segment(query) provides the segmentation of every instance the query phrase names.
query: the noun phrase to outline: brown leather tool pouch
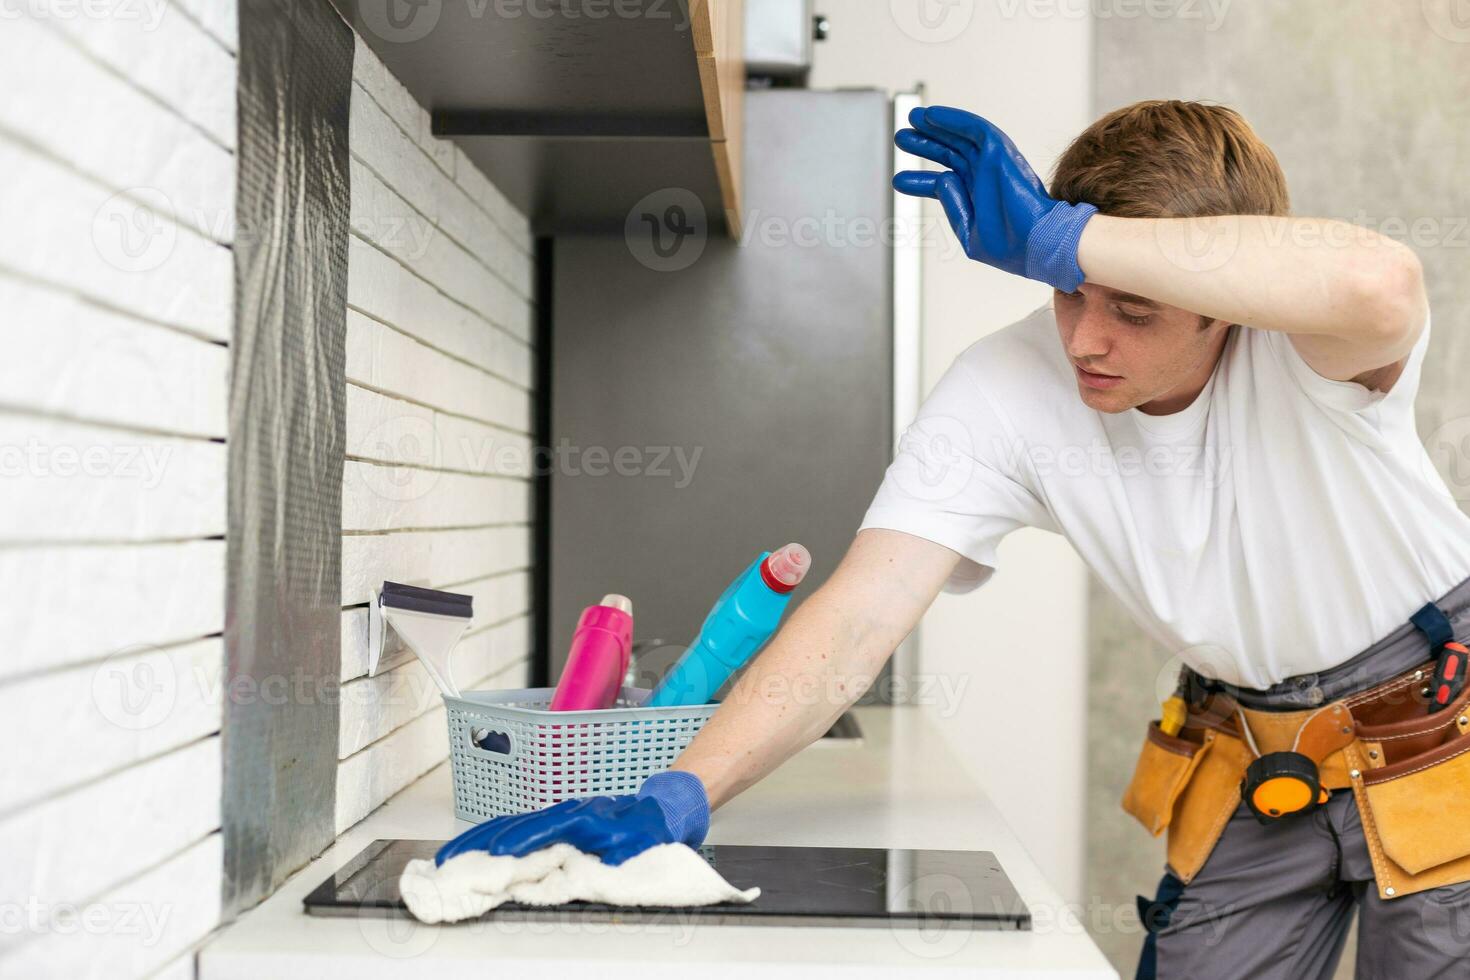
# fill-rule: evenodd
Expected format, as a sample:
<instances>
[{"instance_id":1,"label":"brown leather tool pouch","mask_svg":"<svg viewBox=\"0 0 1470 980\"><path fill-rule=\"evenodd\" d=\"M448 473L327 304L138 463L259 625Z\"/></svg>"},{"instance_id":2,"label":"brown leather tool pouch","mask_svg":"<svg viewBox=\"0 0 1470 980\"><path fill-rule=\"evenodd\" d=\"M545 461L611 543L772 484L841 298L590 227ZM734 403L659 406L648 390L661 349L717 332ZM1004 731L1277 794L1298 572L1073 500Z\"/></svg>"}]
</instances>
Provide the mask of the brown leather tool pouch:
<instances>
[{"instance_id":1,"label":"brown leather tool pouch","mask_svg":"<svg viewBox=\"0 0 1470 980\"><path fill-rule=\"evenodd\" d=\"M1137 819L1154 836L1161 834L1171 822L1175 803L1197 767L1209 753L1214 739L1193 740L1163 732L1158 719L1149 723L1145 740L1136 763L1133 775L1122 799L1122 808Z\"/></svg>"},{"instance_id":2,"label":"brown leather tool pouch","mask_svg":"<svg viewBox=\"0 0 1470 980\"><path fill-rule=\"evenodd\" d=\"M1186 884L1195 877L1221 837L1228 822L1240 803L1240 783L1252 758L1251 750L1239 736L1226 731L1211 728L1204 733L1213 746L1208 757L1197 767L1191 780L1179 797L1168 833L1167 862L1170 869Z\"/></svg>"},{"instance_id":3,"label":"brown leather tool pouch","mask_svg":"<svg viewBox=\"0 0 1470 980\"><path fill-rule=\"evenodd\" d=\"M1448 884L1470 881L1470 691L1468 687L1449 707L1427 716L1422 703L1406 702L1404 710L1390 711L1354 708L1356 741L1345 749L1350 770L1356 773L1351 782L1373 864L1380 897L1389 899Z\"/></svg>"},{"instance_id":4,"label":"brown leather tool pouch","mask_svg":"<svg viewBox=\"0 0 1470 980\"><path fill-rule=\"evenodd\" d=\"M1174 873L1187 883L1194 877L1214 847L1239 802L1239 783L1251 758L1248 747L1225 724L1203 725L1193 713L1178 736L1166 735L1153 720L1121 804L1155 836L1168 830L1167 861Z\"/></svg>"}]
</instances>

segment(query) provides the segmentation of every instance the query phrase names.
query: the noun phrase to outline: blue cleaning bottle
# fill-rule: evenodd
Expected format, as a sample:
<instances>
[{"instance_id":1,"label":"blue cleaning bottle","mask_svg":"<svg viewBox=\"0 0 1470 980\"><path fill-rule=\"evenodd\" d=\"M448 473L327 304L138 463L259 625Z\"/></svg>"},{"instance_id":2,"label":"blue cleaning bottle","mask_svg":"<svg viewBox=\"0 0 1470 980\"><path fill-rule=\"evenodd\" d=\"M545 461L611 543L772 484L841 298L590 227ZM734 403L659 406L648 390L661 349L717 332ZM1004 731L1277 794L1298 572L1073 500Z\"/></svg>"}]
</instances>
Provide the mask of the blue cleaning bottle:
<instances>
[{"instance_id":1,"label":"blue cleaning bottle","mask_svg":"<svg viewBox=\"0 0 1470 980\"><path fill-rule=\"evenodd\" d=\"M724 682L762 647L776 629L793 591L810 568L811 556L804 546L793 542L774 552L764 552L733 581L715 603L702 626L696 640L655 689L644 706L657 707L707 704Z\"/></svg>"}]
</instances>

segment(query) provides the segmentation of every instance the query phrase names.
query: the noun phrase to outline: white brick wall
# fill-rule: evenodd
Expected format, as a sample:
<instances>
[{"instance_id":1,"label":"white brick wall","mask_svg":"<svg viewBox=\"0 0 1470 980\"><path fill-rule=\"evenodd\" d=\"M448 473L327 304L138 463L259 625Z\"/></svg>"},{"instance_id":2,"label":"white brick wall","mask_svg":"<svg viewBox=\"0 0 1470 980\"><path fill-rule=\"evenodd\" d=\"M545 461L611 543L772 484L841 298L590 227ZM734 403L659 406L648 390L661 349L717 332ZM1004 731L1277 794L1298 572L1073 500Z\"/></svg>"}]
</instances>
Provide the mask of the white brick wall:
<instances>
[{"instance_id":1,"label":"white brick wall","mask_svg":"<svg viewBox=\"0 0 1470 980\"><path fill-rule=\"evenodd\" d=\"M6 229L0 243L0 501L0 744L6 747L0 771L0 976L193 977L193 950L220 921L220 687L223 627L227 370L232 311L235 144L235 8L229 0L144 4L82 4L27 0L0 21L0 207Z\"/></svg>"},{"instance_id":2,"label":"white brick wall","mask_svg":"<svg viewBox=\"0 0 1470 980\"><path fill-rule=\"evenodd\" d=\"M428 115L360 39L356 51L351 109L352 204L347 351L347 454L343 491L342 699L336 822L340 833L447 756L443 701L422 667L390 637L386 672L367 678L367 603L371 591L386 578L473 594L476 618L456 651L455 678L461 689L525 686L528 676L531 539L530 473L532 276L531 241L527 222L452 144L431 137Z\"/></svg>"},{"instance_id":3,"label":"white brick wall","mask_svg":"<svg viewBox=\"0 0 1470 980\"><path fill-rule=\"evenodd\" d=\"M220 922L220 798L229 340L232 333L237 11L232 0L103 5L28 0L0 24L0 209L7 228L0 245L0 533L0 746L0 910L22 929L0 931L0 976L193 977L193 951ZM342 710L337 826L346 829L446 755L442 702L421 668L394 643L388 672L366 678L367 591L386 577L473 593L477 618L459 649L456 674L462 687L524 686L528 669L530 584L531 242L527 223L458 150L429 136L428 117L365 47L358 45L352 101L352 238L349 252L348 453L344 475ZM86 929L64 915L73 909L90 915Z\"/></svg>"}]
</instances>

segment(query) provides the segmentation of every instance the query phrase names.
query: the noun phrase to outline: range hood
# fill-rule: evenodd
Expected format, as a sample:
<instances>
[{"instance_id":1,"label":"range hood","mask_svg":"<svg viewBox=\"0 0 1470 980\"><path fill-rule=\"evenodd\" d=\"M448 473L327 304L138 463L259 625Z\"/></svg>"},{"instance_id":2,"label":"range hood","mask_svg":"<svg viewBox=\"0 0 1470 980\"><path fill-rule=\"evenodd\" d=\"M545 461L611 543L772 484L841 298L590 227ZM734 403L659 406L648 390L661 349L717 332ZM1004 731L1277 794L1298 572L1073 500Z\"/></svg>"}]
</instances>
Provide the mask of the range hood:
<instances>
[{"instance_id":1,"label":"range hood","mask_svg":"<svg viewBox=\"0 0 1470 980\"><path fill-rule=\"evenodd\" d=\"M742 0L422 0L334 0L338 10L432 116L434 135L454 140L529 220L538 235L582 231L620 231L636 203L673 189L694 194L712 227L738 236L741 109L744 94Z\"/></svg>"}]
</instances>

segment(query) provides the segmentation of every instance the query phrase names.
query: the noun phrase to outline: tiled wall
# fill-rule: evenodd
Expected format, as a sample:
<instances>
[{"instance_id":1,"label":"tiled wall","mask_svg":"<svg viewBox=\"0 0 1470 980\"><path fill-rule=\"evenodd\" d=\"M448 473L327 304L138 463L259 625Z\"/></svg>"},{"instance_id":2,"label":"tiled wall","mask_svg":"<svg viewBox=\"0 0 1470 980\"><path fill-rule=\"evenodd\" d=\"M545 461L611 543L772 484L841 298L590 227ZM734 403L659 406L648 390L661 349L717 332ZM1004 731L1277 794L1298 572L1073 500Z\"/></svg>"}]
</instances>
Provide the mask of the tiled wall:
<instances>
[{"instance_id":1,"label":"tiled wall","mask_svg":"<svg viewBox=\"0 0 1470 980\"><path fill-rule=\"evenodd\" d=\"M220 913L220 700L225 556L227 348L231 333L236 61L235 4L218 0L147 4L73 4L40 0L9 6L0 25L0 321L0 632L0 915L0 976L192 977L192 949L217 925Z\"/></svg>"},{"instance_id":2,"label":"tiled wall","mask_svg":"<svg viewBox=\"0 0 1470 980\"><path fill-rule=\"evenodd\" d=\"M461 689L526 686L528 673L531 536L532 245L526 221L453 145L430 136L428 115L359 39L355 61L351 111L352 203L347 352L348 455L344 476L342 709L336 821L341 832L447 756L445 720L440 693L421 666L390 637L388 670L367 678L367 600L384 579L473 594L475 618L455 657L455 679Z\"/></svg>"},{"instance_id":3,"label":"tiled wall","mask_svg":"<svg viewBox=\"0 0 1470 980\"><path fill-rule=\"evenodd\" d=\"M92 5L39 1L14 6L0 29L0 289L0 498L0 734L0 976L193 977L195 949L220 922L220 741L225 575L228 362L232 329L236 106L236 9L228 0ZM421 668L393 643L386 673L366 678L367 594L385 578L474 593L477 614L456 661L462 688L525 685L529 639L532 250L527 223L454 147L428 137L428 117L365 47L358 47L351 110L353 204L348 323L348 456L344 474L342 699L337 825L346 828L446 756L443 705Z\"/></svg>"}]
</instances>

